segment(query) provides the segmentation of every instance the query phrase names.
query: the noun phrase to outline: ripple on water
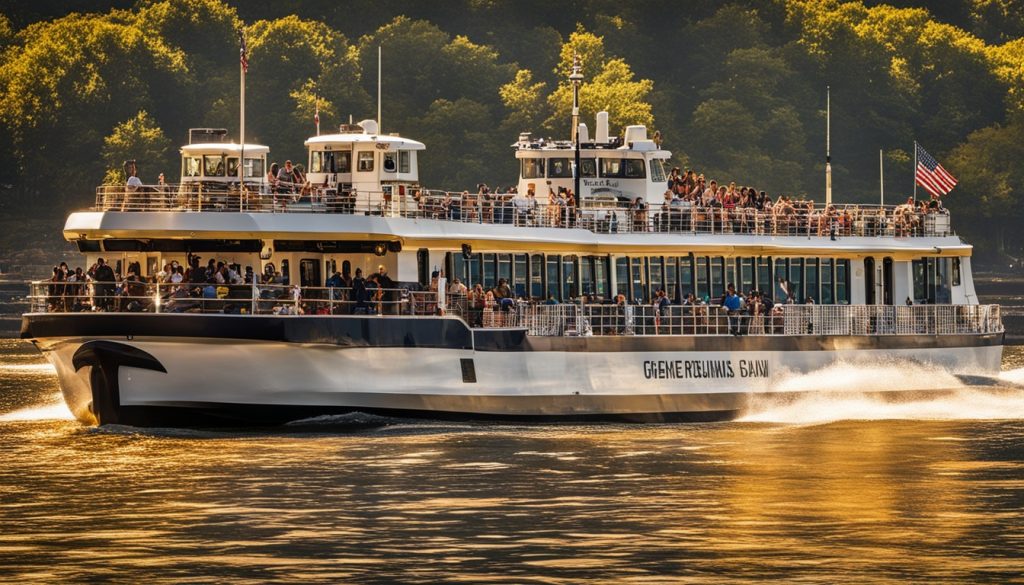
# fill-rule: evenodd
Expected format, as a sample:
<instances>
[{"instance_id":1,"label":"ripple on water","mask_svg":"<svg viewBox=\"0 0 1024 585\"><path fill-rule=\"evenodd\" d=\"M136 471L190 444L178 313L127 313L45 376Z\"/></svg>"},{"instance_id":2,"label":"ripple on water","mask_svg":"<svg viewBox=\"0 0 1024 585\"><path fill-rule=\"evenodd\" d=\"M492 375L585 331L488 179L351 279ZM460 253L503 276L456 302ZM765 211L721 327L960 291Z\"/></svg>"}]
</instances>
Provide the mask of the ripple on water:
<instances>
[{"instance_id":1,"label":"ripple on water","mask_svg":"<svg viewBox=\"0 0 1024 585\"><path fill-rule=\"evenodd\" d=\"M86 428L64 418L25 415L57 404L53 374L18 350L9 361L0 343L0 364L33 367L0 369L0 391L19 396L0 421L0 574L14 582L109 581L164 583L207 581L244 582L517 582L530 583L783 581L788 582L874 581L1007 582L1019 578L1024 480L1024 429L1016 401L975 387L941 401L888 405L866 403L863 396L766 410L761 421L697 425L495 425L416 421L315 420L284 429L226 432L122 427ZM1002 376L1010 384L1020 374L1012 370Z\"/></svg>"}]
</instances>

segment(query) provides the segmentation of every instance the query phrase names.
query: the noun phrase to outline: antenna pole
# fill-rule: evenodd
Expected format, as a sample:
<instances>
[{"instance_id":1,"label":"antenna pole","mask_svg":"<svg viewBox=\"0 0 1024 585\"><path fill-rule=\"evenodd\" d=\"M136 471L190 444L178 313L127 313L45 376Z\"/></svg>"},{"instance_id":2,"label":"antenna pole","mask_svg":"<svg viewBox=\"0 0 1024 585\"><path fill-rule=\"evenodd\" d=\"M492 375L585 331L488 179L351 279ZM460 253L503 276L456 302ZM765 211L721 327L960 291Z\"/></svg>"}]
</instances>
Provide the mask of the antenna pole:
<instances>
[{"instance_id":1,"label":"antenna pole","mask_svg":"<svg viewBox=\"0 0 1024 585\"><path fill-rule=\"evenodd\" d=\"M826 126L826 165L825 169L826 173L825 200L826 206L832 204L832 175L830 149L830 86L827 86Z\"/></svg>"},{"instance_id":2,"label":"antenna pole","mask_svg":"<svg viewBox=\"0 0 1024 585\"><path fill-rule=\"evenodd\" d=\"M382 108L382 46L378 45L378 85L377 108L377 112L378 134L383 134L382 121L382 114L381 116Z\"/></svg>"},{"instance_id":3,"label":"antenna pole","mask_svg":"<svg viewBox=\"0 0 1024 585\"><path fill-rule=\"evenodd\" d=\"M879 153L880 175L880 205L884 206L884 165L883 150L880 149Z\"/></svg>"}]
</instances>

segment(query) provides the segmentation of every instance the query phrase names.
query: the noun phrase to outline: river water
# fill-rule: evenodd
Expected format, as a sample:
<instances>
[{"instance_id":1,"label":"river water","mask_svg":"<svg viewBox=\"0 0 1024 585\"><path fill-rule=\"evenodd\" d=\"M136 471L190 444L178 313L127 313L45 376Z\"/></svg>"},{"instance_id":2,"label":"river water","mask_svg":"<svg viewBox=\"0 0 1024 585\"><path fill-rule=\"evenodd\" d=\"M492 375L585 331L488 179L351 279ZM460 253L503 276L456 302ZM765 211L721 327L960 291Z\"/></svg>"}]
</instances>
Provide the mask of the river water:
<instances>
[{"instance_id":1,"label":"river water","mask_svg":"<svg viewBox=\"0 0 1024 585\"><path fill-rule=\"evenodd\" d=\"M874 582L975 583L1021 581L1024 570L1024 394L965 387L945 399L899 404L880 403L855 391L892 383L899 370L835 370L797 381L807 387L840 387L848 394L765 407L745 420L718 424L523 426L390 421L363 417L335 418L320 426L253 432L212 432L82 427L60 403L55 375L28 343L0 339L0 582L240 583L293 582L701 583L782 581L791 583ZM1008 347L1004 359L1004 385L1024 383L1024 348Z\"/></svg>"}]
</instances>

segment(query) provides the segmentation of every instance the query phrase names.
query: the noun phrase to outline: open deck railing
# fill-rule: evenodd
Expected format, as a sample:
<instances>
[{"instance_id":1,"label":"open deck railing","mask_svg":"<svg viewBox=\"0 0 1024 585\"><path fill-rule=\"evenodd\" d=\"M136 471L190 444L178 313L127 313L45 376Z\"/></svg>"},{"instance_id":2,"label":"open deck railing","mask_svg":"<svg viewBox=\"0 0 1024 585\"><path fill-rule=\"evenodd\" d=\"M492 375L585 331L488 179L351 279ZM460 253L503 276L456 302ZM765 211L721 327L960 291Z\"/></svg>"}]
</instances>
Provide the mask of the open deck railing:
<instances>
[{"instance_id":1,"label":"open deck railing","mask_svg":"<svg viewBox=\"0 0 1024 585\"><path fill-rule=\"evenodd\" d=\"M122 186L102 186L97 188L95 210L135 212L174 211L187 212L322 213L445 220L455 222L554 228L584 229L600 233L630 233L653 232L689 234L741 234L783 236L889 237L944 236L953 234L948 213L921 213L906 205L892 206L849 204L810 208L801 202L767 211L749 207L706 207L680 201L639 210L625 203L584 201L581 206L570 206L512 194L485 195L420 189L408 190L403 194L317 188L276 193L195 183L176 185L153 185L129 189Z\"/></svg>"},{"instance_id":2,"label":"open deck railing","mask_svg":"<svg viewBox=\"0 0 1024 585\"><path fill-rule=\"evenodd\" d=\"M436 292L401 289L357 289L255 284L159 284L130 281L126 282L55 283L43 281L31 283L30 311L36 313L115 312L144 313L211 313L273 315L402 315L425 316L445 314L461 317L473 328L524 328L536 336L643 335L940 335L1002 333L1003 329L999 305L925 305L903 306L865 305L776 305L769 315L729 314L716 305L673 305L660 309L652 305L576 304L539 304L522 301L493 304L458 295L447 295L443 303Z\"/></svg>"},{"instance_id":3,"label":"open deck railing","mask_svg":"<svg viewBox=\"0 0 1024 585\"><path fill-rule=\"evenodd\" d=\"M566 305L523 305L510 320L527 329L531 335L775 335L788 336L811 335L846 336L879 335L945 335L999 333L1003 330L999 305L926 305L904 306L864 305L777 305L769 315L729 314L720 307L712 305L672 306L662 309L647 305Z\"/></svg>"}]
</instances>

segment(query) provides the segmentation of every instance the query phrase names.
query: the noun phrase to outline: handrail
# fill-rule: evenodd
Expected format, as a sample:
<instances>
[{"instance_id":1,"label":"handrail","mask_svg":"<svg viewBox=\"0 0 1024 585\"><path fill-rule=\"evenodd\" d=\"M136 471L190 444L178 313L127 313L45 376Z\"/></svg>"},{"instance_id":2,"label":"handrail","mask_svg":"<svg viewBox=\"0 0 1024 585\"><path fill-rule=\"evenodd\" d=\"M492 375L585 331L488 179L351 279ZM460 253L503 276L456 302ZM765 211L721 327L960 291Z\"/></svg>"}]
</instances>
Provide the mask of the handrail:
<instances>
[{"instance_id":1,"label":"handrail","mask_svg":"<svg viewBox=\"0 0 1024 585\"><path fill-rule=\"evenodd\" d=\"M667 306L600 304L540 304L509 299L496 300L449 293L443 300L435 291L414 291L403 288L367 289L254 284L107 282L59 282L39 281L31 283L29 300L32 313L116 312L266 314L283 315L393 315L426 316L447 314L462 318L472 327L523 327L532 335L818 335L858 336L987 334L1004 332L999 305L775 305L768 314L750 313L756 309L730 313L715 305L671 305Z\"/></svg>"},{"instance_id":2,"label":"handrail","mask_svg":"<svg viewBox=\"0 0 1024 585\"><path fill-rule=\"evenodd\" d=\"M639 209L623 202L586 200L579 206L557 201L542 202L522 194L479 194L410 188L403 194L305 186L276 193L268 187L255 185L239 189L237 184L184 183L179 185L151 185L139 187L103 186L97 188L94 210L134 212L174 211L183 212L322 213L440 220L464 223L501 224L528 227L583 229L600 233L653 233L844 237L905 237L954 235L946 210L923 213L908 205L840 204L824 207L809 207L803 202L775 207L770 211L747 207L705 206L678 199L664 205Z\"/></svg>"}]
</instances>

